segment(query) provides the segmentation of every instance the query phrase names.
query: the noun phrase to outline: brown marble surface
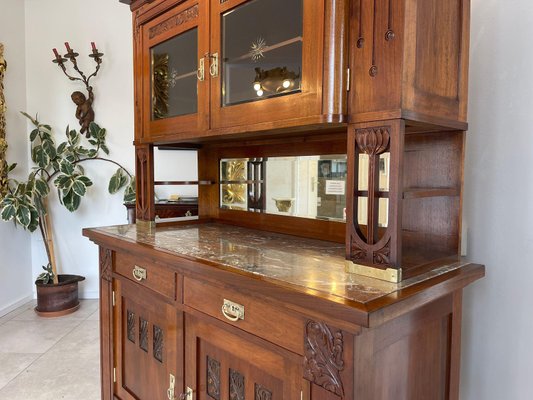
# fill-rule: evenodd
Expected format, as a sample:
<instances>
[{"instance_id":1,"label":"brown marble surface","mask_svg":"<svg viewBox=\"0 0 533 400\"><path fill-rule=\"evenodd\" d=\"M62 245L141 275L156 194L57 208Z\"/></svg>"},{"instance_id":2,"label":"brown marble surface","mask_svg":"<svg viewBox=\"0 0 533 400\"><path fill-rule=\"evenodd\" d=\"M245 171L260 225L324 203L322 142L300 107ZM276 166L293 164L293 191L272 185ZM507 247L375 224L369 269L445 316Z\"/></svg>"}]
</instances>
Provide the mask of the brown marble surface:
<instances>
[{"instance_id":1,"label":"brown marble surface","mask_svg":"<svg viewBox=\"0 0 533 400\"><path fill-rule=\"evenodd\" d=\"M161 250L195 259L199 261L204 260L217 263L254 275L259 275L273 282L279 281L303 289L310 289L358 302L365 303L390 294L433 277L461 267L465 263L457 263L442 267L425 274L395 284L344 272L344 256L345 246L341 244L302 238L214 223L206 223L167 227L158 227L150 232L139 228L135 225L125 225L97 228L94 231L148 245Z\"/></svg>"}]
</instances>

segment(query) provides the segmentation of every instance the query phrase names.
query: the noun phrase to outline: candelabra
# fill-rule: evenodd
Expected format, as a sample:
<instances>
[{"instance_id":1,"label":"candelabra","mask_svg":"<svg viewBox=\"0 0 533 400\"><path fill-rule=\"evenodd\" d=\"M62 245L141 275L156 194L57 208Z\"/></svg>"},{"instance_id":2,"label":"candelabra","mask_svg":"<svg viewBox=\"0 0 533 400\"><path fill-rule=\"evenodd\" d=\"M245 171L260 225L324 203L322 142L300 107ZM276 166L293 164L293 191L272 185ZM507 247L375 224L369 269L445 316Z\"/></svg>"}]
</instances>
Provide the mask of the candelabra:
<instances>
[{"instance_id":1,"label":"candelabra","mask_svg":"<svg viewBox=\"0 0 533 400\"><path fill-rule=\"evenodd\" d=\"M94 121L94 111L92 106L94 102L94 95L92 86L90 86L90 80L98 74L102 63L102 59L104 54L99 52L94 42L91 42L92 52L89 56L95 61L96 65L95 71L88 76L83 73L78 66L76 58L80 55L70 47L69 42L65 42L67 53L62 56L54 47L53 52L56 58L52 61L58 65L66 76L72 81L79 81L83 82L88 94L87 98L82 92L78 91L73 92L71 96L72 100L76 105L76 117L79 121L81 128L80 133L85 133L87 137L90 137L89 124ZM72 64L74 70L78 73L80 77L72 76L67 70L66 64L69 59Z\"/></svg>"}]
</instances>

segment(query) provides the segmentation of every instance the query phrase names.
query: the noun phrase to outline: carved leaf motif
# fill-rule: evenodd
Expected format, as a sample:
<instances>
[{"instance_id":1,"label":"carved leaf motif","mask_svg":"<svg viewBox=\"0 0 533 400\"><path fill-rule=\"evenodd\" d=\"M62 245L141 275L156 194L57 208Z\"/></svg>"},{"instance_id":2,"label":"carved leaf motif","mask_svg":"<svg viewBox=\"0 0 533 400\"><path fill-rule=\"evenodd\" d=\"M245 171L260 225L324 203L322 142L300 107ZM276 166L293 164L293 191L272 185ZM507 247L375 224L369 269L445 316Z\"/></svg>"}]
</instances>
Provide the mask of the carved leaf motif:
<instances>
[{"instance_id":1,"label":"carved leaf motif","mask_svg":"<svg viewBox=\"0 0 533 400\"><path fill-rule=\"evenodd\" d=\"M164 339L163 334L163 330L159 327L154 325L153 328L153 357L162 363L163 361Z\"/></svg>"},{"instance_id":2,"label":"carved leaf motif","mask_svg":"<svg viewBox=\"0 0 533 400\"><path fill-rule=\"evenodd\" d=\"M376 264L389 265L390 263L390 240L389 240L386 245L382 248L374 252L374 263Z\"/></svg>"},{"instance_id":3,"label":"carved leaf motif","mask_svg":"<svg viewBox=\"0 0 533 400\"><path fill-rule=\"evenodd\" d=\"M343 336L340 330L332 332L326 324L320 322L310 321L306 324L305 347L304 370L304 378L339 396L344 397L344 391L340 373L344 369L343 352Z\"/></svg>"},{"instance_id":4,"label":"carved leaf motif","mask_svg":"<svg viewBox=\"0 0 533 400\"><path fill-rule=\"evenodd\" d=\"M212 398L216 400L220 400L220 362L207 356L207 394Z\"/></svg>"},{"instance_id":5,"label":"carved leaf motif","mask_svg":"<svg viewBox=\"0 0 533 400\"><path fill-rule=\"evenodd\" d=\"M390 133L388 127L379 127L375 128L361 129L356 130L356 141L360 151L368 155L378 155L384 152L388 149L390 141Z\"/></svg>"},{"instance_id":6,"label":"carved leaf motif","mask_svg":"<svg viewBox=\"0 0 533 400\"><path fill-rule=\"evenodd\" d=\"M133 343L135 343L135 313L134 313L129 310L127 312L127 338Z\"/></svg>"},{"instance_id":7,"label":"carved leaf motif","mask_svg":"<svg viewBox=\"0 0 533 400\"><path fill-rule=\"evenodd\" d=\"M144 350L146 352L148 352L148 321L145 320L141 318L139 318L139 344L140 348Z\"/></svg>"},{"instance_id":8,"label":"carved leaf motif","mask_svg":"<svg viewBox=\"0 0 533 400\"><path fill-rule=\"evenodd\" d=\"M112 264L112 251L108 249L103 249L101 248L99 253L100 273L101 278L107 281L111 282Z\"/></svg>"},{"instance_id":9,"label":"carved leaf motif","mask_svg":"<svg viewBox=\"0 0 533 400\"><path fill-rule=\"evenodd\" d=\"M366 258L367 254L366 250L363 249L358 246L354 241L353 237L352 236L351 243L351 251L350 258L353 262L354 261L360 260Z\"/></svg>"},{"instance_id":10,"label":"carved leaf motif","mask_svg":"<svg viewBox=\"0 0 533 400\"><path fill-rule=\"evenodd\" d=\"M168 19L153 27L149 31L149 38L152 39L157 36L165 32L182 24L198 17L199 13L199 8L197 4L192 7L183 11L180 13Z\"/></svg>"},{"instance_id":11,"label":"carved leaf motif","mask_svg":"<svg viewBox=\"0 0 533 400\"><path fill-rule=\"evenodd\" d=\"M230 400L245 400L245 393L244 376L237 371L230 369Z\"/></svg>"},{"instance_id":12,"label":"carved leaf motif","mask_svg":"<svg viewBox=\"0 0 533 400\"><path fill-rule=\"evenodd\" d=\"M267 389L263 386L259 384L255 383L255 399L253 400L272 400L272 392Z\"/></svg>"}]
</instances>

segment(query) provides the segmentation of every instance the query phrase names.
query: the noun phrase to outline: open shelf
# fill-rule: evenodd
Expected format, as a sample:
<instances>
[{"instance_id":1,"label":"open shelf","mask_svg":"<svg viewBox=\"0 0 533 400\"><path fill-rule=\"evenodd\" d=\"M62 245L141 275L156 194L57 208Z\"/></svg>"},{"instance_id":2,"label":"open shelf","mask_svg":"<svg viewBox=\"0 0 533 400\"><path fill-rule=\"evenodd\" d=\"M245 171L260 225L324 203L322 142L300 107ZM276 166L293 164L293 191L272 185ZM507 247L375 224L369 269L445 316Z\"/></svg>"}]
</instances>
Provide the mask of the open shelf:
<instances>
[{"instance_id":1,"label":"open shelf","mask_svg":"<svg viewBox=\"0 0 533 400\"><path fill-rule=\"evenodd\" d=\"M215 182L204 180L201 181L154 181L154 185L158 186L167 185L211 185Z\"/></svg>"}]
</instances>

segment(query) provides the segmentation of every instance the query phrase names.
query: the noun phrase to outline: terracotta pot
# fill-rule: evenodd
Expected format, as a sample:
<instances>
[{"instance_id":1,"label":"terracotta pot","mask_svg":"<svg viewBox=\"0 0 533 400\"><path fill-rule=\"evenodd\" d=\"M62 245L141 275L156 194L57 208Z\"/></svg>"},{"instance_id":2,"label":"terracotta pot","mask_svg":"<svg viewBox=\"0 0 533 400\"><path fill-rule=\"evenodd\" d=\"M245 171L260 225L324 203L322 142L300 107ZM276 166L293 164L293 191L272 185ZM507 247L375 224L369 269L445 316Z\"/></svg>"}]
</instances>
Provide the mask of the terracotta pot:
<instances>
[{"instance_id":1,"label":"terracotta pot","mask_svg":"<svg viewBox=\"0 0 533 400\"><path fill-rule=\"evenodd\" d=\"M45 317L55 317L69 314L77 310L80 306L78 296L78 282L85 280L85 277L76 275L58 275L59 284L44 284L40 281L35 282L37 290L37 305L34 311L39 315Z\"/></svg>"}]
</instances>

